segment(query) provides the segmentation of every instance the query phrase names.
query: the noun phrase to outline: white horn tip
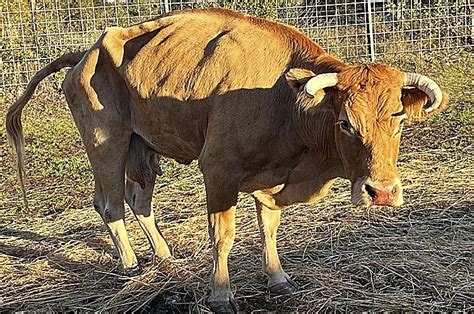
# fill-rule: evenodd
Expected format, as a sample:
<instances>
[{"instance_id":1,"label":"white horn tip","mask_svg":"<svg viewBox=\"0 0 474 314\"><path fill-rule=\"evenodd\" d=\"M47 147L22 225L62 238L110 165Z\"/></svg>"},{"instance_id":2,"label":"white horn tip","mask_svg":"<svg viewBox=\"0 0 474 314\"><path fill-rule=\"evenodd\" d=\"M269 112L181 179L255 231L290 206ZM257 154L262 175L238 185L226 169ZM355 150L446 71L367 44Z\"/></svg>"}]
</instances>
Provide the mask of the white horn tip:
<instances>
[{"instance_id":1,"label":"white horn tip","mask_svg":"<svg viewBox=\"0 0 474 314\"><path fill-rule=\"evenodd\" d=\"M428 107L423 110L428 113L433 111L439 108L441 103L442 102L436 101L438 102L433 103Z\"/></svg>"},{"instance_id":2,"label":"white horn tip","mask_svg":"<svg viewBox=\"0 0 474 314\"><path fill-rule=\"evenodd\" d=\"M304 88L304 92L307 97L310 98L314 98L314 94L310 93L307 88L307 84L305 84Z\"/></svg>"}]
</instances>

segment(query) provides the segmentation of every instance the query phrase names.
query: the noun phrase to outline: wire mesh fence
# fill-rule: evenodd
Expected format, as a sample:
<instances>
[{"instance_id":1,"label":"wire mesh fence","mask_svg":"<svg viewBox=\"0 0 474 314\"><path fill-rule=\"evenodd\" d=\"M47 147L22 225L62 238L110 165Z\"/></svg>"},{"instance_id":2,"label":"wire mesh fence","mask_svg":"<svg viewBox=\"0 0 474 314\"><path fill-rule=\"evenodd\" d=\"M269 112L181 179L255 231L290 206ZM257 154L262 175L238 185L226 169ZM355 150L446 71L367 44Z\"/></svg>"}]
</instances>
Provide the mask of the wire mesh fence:
<instances>
[{"instance_id":1,"label":"wire mesh fence","mask_svg":"<svg viewBox=\"0 0 474 314\"><path fill-rule=\"evenodd\" d=\"M115 26L125 26L154 18L165 12L186 8L207 7L225 7L296 26L324 48L342 58L355 58L374 61L380 55L420 52L426 53L438 50L471 49L473 38L473 14L471 0L271 0L265 1L167 0L4 0L0 2L1 35L0 52L0 85L3 89L16 87L26 84L31 76L41 67L66 52L88 48L106 27Z\"/></svg>"}]
</instances>

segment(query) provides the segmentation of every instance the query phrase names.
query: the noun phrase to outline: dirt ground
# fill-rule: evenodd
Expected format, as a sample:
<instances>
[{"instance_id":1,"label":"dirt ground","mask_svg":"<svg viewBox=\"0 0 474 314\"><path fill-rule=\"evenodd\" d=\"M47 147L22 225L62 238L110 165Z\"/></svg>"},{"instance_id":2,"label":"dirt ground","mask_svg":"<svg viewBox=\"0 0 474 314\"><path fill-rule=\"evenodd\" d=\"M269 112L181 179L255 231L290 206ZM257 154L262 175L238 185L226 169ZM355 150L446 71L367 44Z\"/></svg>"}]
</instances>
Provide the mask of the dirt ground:
<instances>
[{"instance_id":1,"label":"dirt ground","mask_svg":"<svg viewBox=\"0 0 474 314\"><path fill-rule=\"evenodd\" d=\"M404 131L399 165L405 189L405 205L397 209L383 207L367 209L354 207L349 203L349 183L340 180L327 198L315 206L296 205L284 210L278 239L280 256L284 268L301 287L298 293L285 297L271 297L266 290L266 281L261 269L260 244L255 212L251 198L243 194L239 198L236 241L229 262L233 287L239 307L244 311L363 311L371 310L474 311L473 251L474 247L474 216L473 209L474 175L472 126L473 116L472 56L462 54L456 58L444 56L421 59L416 65L419 72L431 76L451 95L451 108L429 121L410 125ZM153 202L160 228L173 249L174 259L153 266L150 247L131 213L127 211L127 226L133 246L144 266L142 274L132 279L121 275L113 245L99 217L91 207L93 180L82 144L62 95L45 84L24 113L27 148L26 162L29 209L23 208L4 132L4 125L0 125L0 311L154 311L158 312L207 311L208 282L212 264L208 235L203 180L194 161L189 167L167 160L164 165L164 175L157 183ZM3 118L9 102L21 93L20 89L6 91L0 114ZM394 62L395 64L410 70L409 63Z\"/></svg>"}]
</instances>

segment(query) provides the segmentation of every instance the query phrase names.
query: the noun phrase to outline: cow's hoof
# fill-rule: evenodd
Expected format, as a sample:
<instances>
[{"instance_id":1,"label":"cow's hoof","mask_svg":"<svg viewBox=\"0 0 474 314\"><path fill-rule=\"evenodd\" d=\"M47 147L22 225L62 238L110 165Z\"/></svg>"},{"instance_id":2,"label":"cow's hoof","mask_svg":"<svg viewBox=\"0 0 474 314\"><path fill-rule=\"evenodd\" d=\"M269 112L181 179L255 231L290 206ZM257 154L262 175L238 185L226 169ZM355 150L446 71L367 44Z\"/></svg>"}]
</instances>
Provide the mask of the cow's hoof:
<instances>
[{"instance_id":1,"label":"cow's hoof","mask_svg":"<svg viewBox=\"0 0 474 314\"><path fill-rule=\"evenodd\" d=\"M133 277L137 276L141 274L142 269L139 264L135 266L130 268L124 268L123 271L123 275L129 277Z\"/></svg>"},{"instance_id":2,"label":"cow's hoof","mask_svg":"<svg viewBox=\"0 0 474 314\"><path fill-rule=\"evenodd\" d=\"M233 297L230 297L225 300L215 300L213 301L209 300L208 303L209 308L215 313L236 313L238 312L238 308Z\"/></svg>"},{"instance_id":3,"label":"cow's hoof","mask_svg":"<svg viewBox=\"0 0 474 314\"><path fill-rule=\"evenodd\" d=\"M294 281L287 277L287 281L273 285L268 288L271 294L276 295L289 295L294 293L298 291L299 287L298 286Z\"/></svg>"},{"instance_id":4,"label":"cow's hoof","mask_svg":"<svg viewBox=\"0 0 474 314\"><path fill-rule=\"evenodd\" d=\"M164 262L168 262L172 260L173 258L174 257L170 254L165 254L161 255L154 255L153 258L152 262L154 265L163 263Z\"/></svg>"},{"instance_id":5,"label":"cow's hoof","mask_svg":"<svg viewBox=\"0 0 474 314\"><path fill-rule=\"evenodd\" d=\"M173 258L173 250L166 244L165 246L165 244L155 250L155 252L153 256L153 260L154 264L159 263L162 261L167 260L169 260Z\"/></svg>"}]
</instances>

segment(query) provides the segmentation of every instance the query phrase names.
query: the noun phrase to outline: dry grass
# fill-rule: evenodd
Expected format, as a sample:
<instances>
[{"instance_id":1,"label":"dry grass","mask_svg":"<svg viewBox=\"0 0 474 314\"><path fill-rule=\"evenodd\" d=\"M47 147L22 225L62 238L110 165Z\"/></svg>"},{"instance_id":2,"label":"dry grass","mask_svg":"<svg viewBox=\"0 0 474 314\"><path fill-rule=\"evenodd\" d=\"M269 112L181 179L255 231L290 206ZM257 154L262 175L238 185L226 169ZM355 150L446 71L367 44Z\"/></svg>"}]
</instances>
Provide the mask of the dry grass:
<instances>
[{"instance_id":1,"label":"dry grass","mask_svg":"<svg viewBox=\"0 0 474 314\"><path fill-rule=\"evenodd\" d=\"M252 201L248 196L241 195L237 220L238 231L235 245L230 258L230 270L238 304L243 311L324 311L329 310L352 311L373 310L474 311L474 288L472 271L474 235L473 199L474 189L473 179L472 106L474 101L469 73L473 67L471 58L465 56L456 62L428 60L417 62L418 70L436 78L450 92L454 107L431 121L411 126L405 131L400 166L406 190L406 206L399 209L385 208L363 209L350 206L347 182L339 181L331 196L316 206L294 206L284 211L279 236L279 249L284 269L301 285L301 291L290 297L270 297L266 291L266 280L261 270L259 237ZM0 310L43 311L144 311L153 309L160 311L205 311L211 262L206 223L204 187L195 163L186 168L168 160L164 166L165 174L157 184L154 202L160 227L174 250L174 260L151 266L151 249L131 213L127 213L128 230L138 256L146 266L142 275L133 278L121 277L117 262L117 255L100 219L91 208L92 194L92 179L83 148L62 97L49 90L43 90L26 111L25 127L27 134L27 162L30 211L23 210L4 137L4 125L0 126L1 161L0 166ZM3 118L6 106L2 104L0 111Z\"/></svg>"}]
</instances>

